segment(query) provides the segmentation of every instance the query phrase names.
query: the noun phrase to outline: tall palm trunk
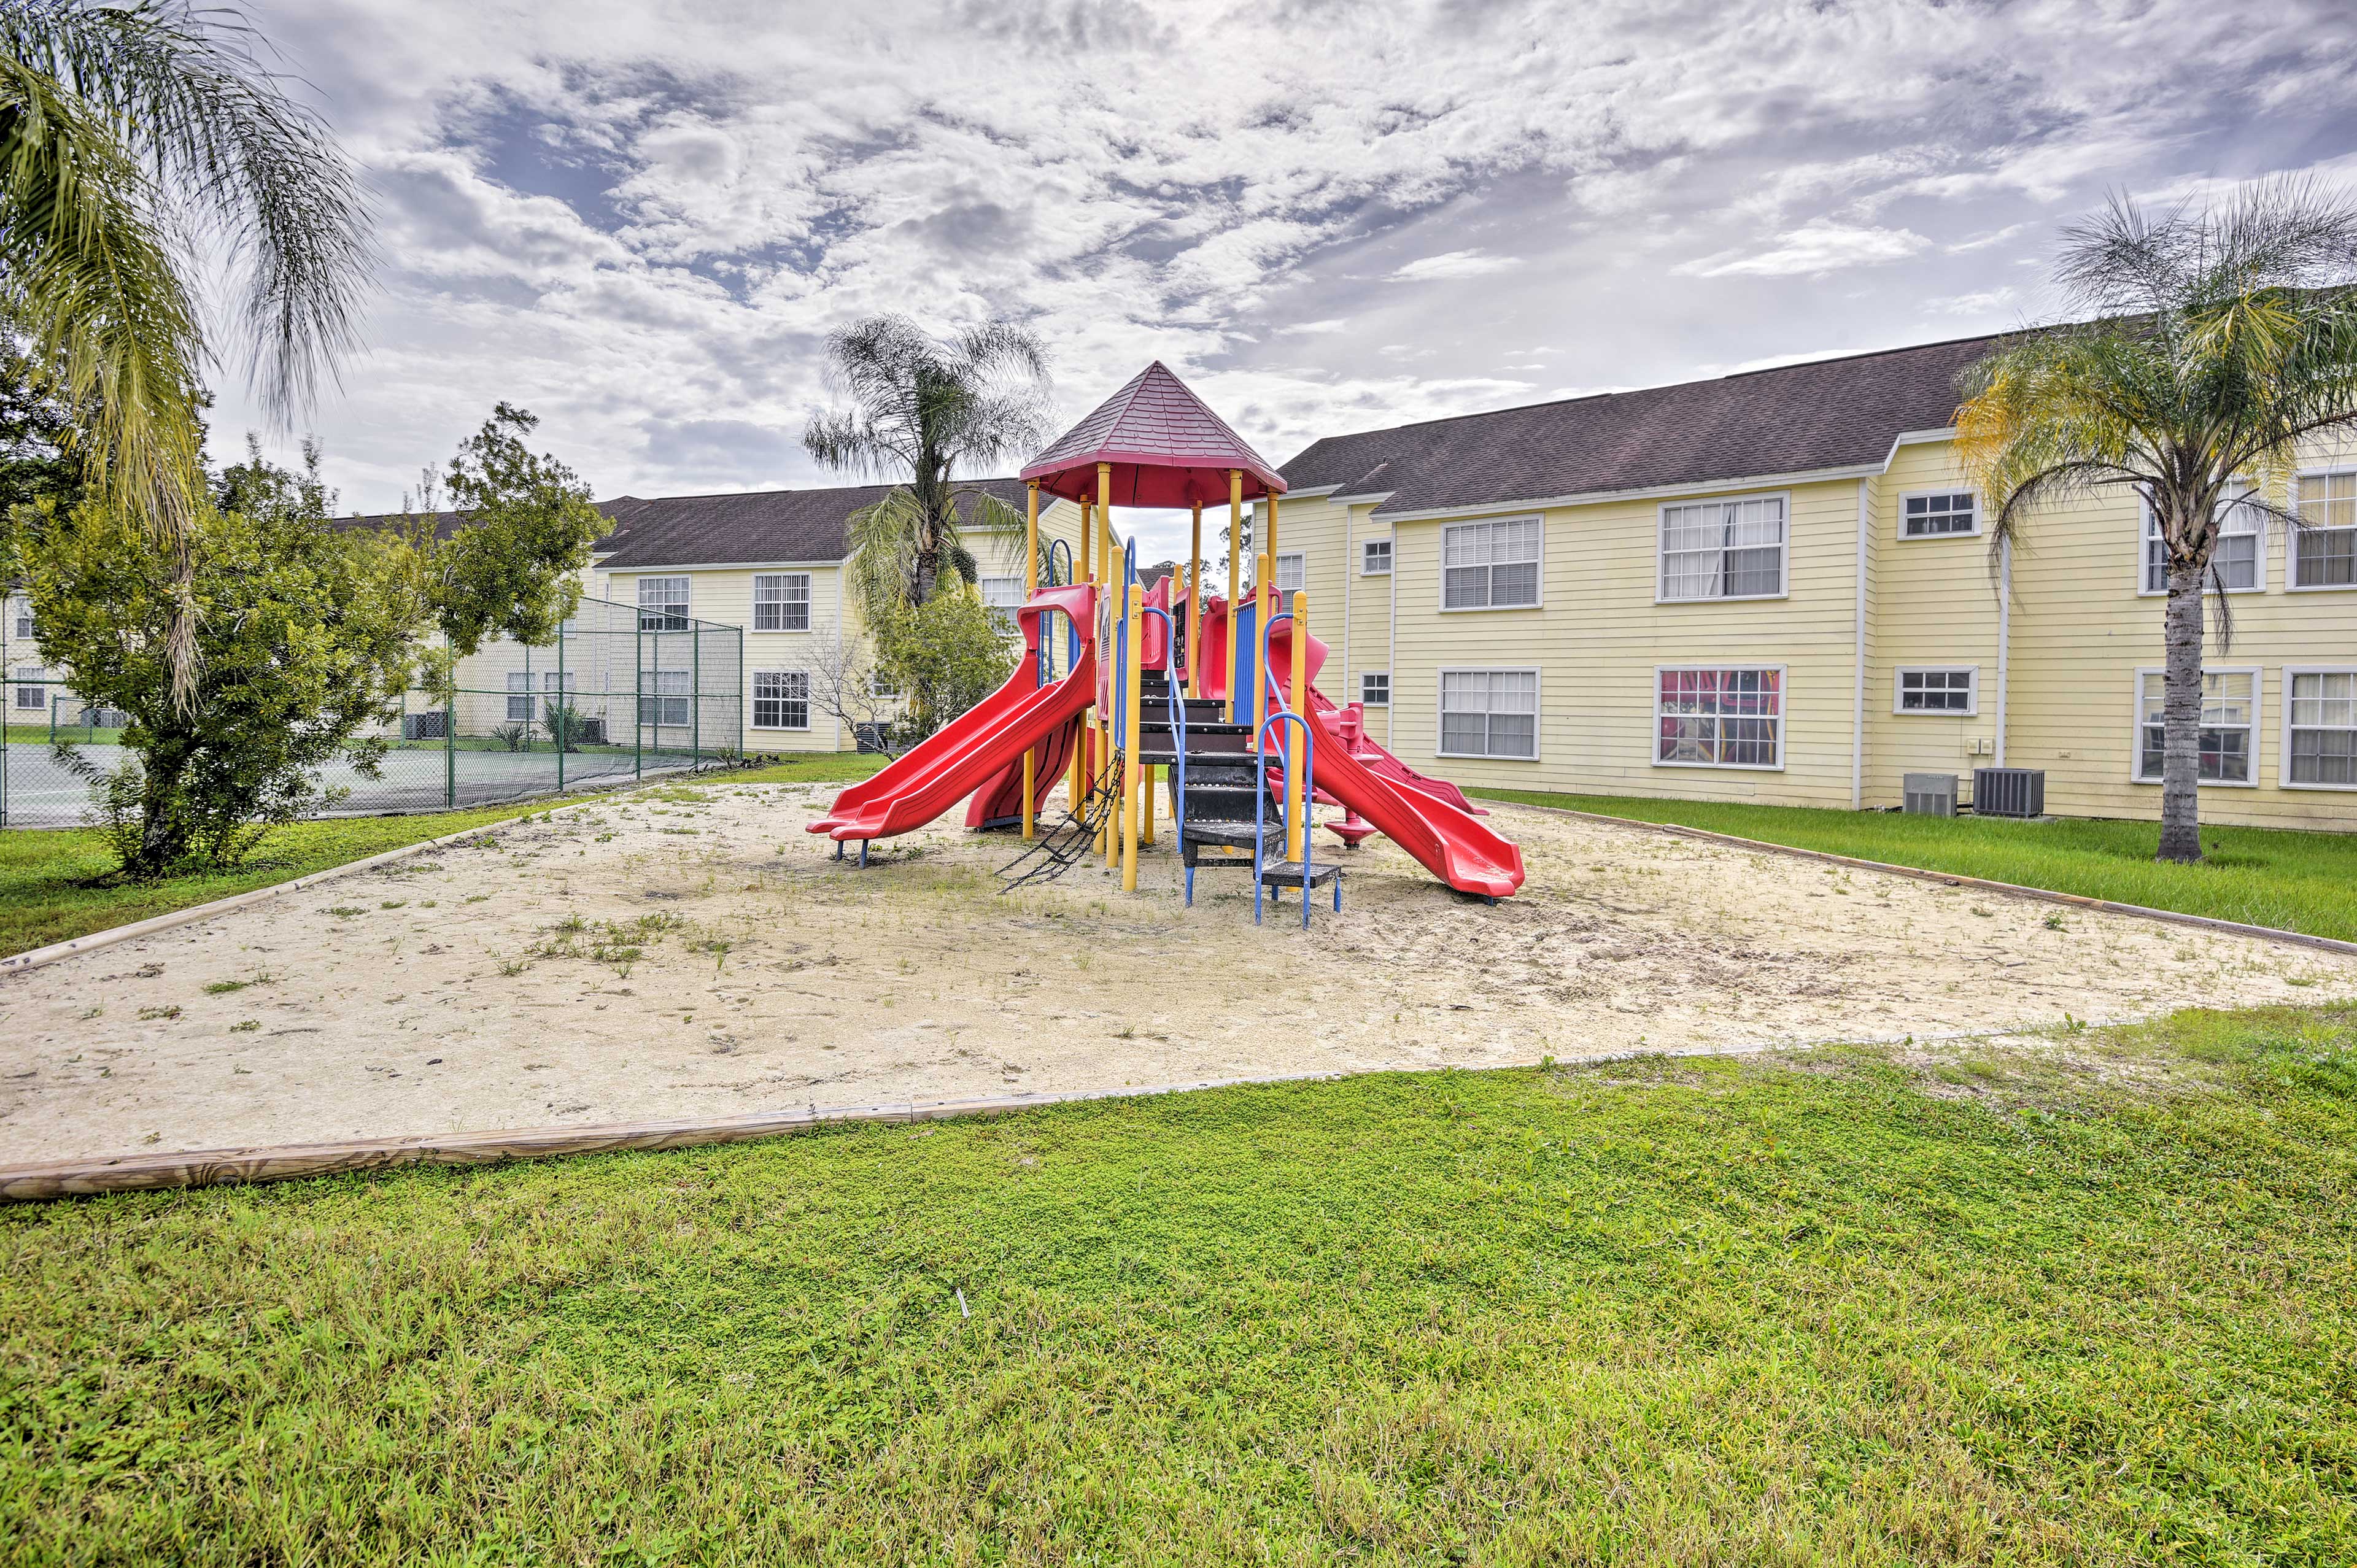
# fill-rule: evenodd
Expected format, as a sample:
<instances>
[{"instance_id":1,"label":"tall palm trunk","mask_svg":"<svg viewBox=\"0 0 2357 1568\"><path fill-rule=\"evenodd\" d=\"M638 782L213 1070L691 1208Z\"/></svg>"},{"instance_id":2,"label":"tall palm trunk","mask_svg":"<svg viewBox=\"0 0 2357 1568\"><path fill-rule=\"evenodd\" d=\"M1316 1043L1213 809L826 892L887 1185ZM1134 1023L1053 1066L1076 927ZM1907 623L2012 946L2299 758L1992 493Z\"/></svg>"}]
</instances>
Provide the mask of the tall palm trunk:
<instances>
[{"instance_id":1,"label":"tall palm trunk","mask_svg":"<svg viewBox=\"0 0 2357 1568\"><path fill-rule=\"evenodd\" d=\"M2201 859L2198 807L2201 737L2204 692L2202 671L2205 564L2196 561L2173 559L2169 566L2165 617L2165 660L2163 786L2158 859L2190 864Z\"/></svg>"}]
</instances>

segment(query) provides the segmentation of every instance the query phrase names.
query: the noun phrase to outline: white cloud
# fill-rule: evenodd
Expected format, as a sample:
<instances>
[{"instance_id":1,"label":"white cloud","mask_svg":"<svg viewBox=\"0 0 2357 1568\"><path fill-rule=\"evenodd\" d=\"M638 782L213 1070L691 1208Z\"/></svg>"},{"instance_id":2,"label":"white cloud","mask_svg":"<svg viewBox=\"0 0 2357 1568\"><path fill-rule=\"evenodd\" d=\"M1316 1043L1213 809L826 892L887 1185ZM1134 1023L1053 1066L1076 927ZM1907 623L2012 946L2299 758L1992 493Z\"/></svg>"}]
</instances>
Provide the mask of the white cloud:
<instances>
[{"instance_id":1,"label":"white cloud","mask_svg":"<svg viewBox=\"0 0 2357 1568\"><path fill-rule=\"evenodd\" d=\"M1389 281L1412 283L1466 280L1507 272L1523 264L1521 257L1491 255L1475 248L1420 258L1401 266L1389 274Z\"/></svg>"},{"instance_id":2,"label":"white cloud","mask_svg":"<svg viewBox=\"0 0 2357 1568\"><path fill-rule=\"evenodd\" d=\"M1277 328L1279 336L1335 335L1344 333L1349 329L1350 322L1344 318L1327 319L1290 324Z\"/></svg>"},{"instance_id":3,"label":"white cloud","mask_svg":"<svg viewBox=\"0 0 2357 1568\"><path fill-rule=\"evenodd\" d=\"M1931 242L1911 231L1861 227L1818 219L1785 232L1758 247L1738 246L1672 267L1673 274L1706 278L1735 275L1770 277L1821 276L1831 272L1903 260L1923 250Z\"/></svg>"}]
</instances>

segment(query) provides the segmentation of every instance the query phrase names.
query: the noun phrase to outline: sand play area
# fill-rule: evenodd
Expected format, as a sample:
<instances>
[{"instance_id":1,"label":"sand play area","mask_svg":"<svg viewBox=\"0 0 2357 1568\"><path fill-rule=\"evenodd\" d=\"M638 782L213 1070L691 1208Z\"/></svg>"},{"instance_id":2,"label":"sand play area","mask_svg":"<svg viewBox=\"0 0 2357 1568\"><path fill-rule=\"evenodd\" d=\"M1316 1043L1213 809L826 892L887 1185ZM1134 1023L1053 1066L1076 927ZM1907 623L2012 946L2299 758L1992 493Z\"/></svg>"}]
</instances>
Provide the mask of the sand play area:
<instances>
[{"instance_id":1,"label":"sand play area","mask_svg":"<svg viewBox=\"0 0 2357 1568\"><path fill-rule=\"evenodd\" d=\"M1291 903L1255 929L1245 872L1205 869L1188 911L1168 841L1146 857L1140 896L1092 865L1050 886L1002 897L995 873L1019 846L942 824L882 846L865 873L802 832L830 789L726 784L660 788L490 829L476 840L0 981L0 1165L190 1149L598 1123L1386 1069L1480 1068L1649 1049L1677 1051L1998 1032L2184 1007L2318 1000L2357 993L2357 959L1500 806L1492 820L1523 845L1530 879L1522 895L1492 908L1455 897L1381 837L1339 857L1350 871L1341 916L1320 907L1307 935Z\"/></svg>"}]
</instances>

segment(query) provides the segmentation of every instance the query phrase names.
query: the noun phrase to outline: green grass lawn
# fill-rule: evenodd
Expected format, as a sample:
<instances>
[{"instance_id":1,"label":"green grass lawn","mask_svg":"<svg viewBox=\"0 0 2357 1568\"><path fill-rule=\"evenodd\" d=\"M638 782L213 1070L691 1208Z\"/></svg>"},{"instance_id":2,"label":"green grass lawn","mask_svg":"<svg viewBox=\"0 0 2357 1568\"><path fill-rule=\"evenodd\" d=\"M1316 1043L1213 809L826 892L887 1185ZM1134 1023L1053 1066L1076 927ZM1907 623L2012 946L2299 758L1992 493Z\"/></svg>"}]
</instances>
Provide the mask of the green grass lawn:
<instances>
[{"instance_id":1,"label":"green grass lawn","mask_svg":"<svg viewBox=\"0 0 2357 1568\"><path fill-rule=\"evenodd\" d=\"M293 824L270 835L248 865L232 871L175 877L151 884L125 884L108 879L113 864L96 831L81 829L0 831L0 956L26 950L317 872L393 848L547 810L565 799L551 797L499 806L411 815L321 820ZM849 754L819 754L766 768L708 775L696 782L841 781L866 777L880 759ZM651 787L690 783L683 778Z\"/></svg>"},{"instance_id":2,"label":"green grass lawn","mask_svg":"<svg viewBox=\"0 0 2357 1568\"><path fill-rule=\"evenodd\" d=\"M1966 816L1953 819L1818 809L1473 789L1471 795L1683 825L1782 844L2357 941L2357 835L2233 827L2204 828L2205 864L2190 866L2156 864L2158 824L2110 820L2066 819L2040 822Z\"/></svg>"},{"instance_id":3,"label":"green grass lawn","mask_svg":"<svg viewBox=\"0 0 2357 1568\"><path fill-rule=\"evenodd\" d=\"M13 1563L2350 1563L2357 1553L2357 1011L2280 1011L2063 1036L2056 1054L1835 1054L1354 1079L1045 1109L1003 1119L857 1128L728 1148L79 1201L0 1212L0 1533Z\"/></svg>"}]
</instances>

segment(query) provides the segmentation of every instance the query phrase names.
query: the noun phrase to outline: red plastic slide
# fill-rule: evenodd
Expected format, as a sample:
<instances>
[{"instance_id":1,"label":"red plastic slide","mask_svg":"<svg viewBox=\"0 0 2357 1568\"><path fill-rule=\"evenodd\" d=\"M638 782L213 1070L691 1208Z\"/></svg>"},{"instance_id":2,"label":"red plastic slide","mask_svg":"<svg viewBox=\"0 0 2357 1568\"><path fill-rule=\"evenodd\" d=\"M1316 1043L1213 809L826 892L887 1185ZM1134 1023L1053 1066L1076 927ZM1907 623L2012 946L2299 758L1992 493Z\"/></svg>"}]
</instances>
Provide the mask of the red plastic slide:
<instances>
[{"instance_id":1,"label":"red plastic slide","mask_svg":"<svg viewBox=\"0 0 2357 1568\"><path fill-rule=\"evenodd\" d=\"M1518 848L1473 815L1421 789L1389 779L1351 754L1328 723L1316 717L1306 726L1313 744L1311 775L1316 789L1361 816L1455 890L1495 898L1510 896L1521 887L1525 874ZM1288 681L1287 625L1281 624L1273 632L1270 661L1281 689ZM1313 670L1322 660L1315 637L1308 640L1307 665ZM1312 708L1321 699L1311 686ZM1270 745L1281 744L1273 733Z\"/></svg>"},{"instance_id":2,"label":"red plastic slide","mask_svg":"<svg viewBox=\"0 0 2357 1568\"><path fill-rule=\"evenodd\" d=\"M998 691L869 779L843 790L826 815L809 824L806 832L826 833L837 842L872 840L910 832L942 814L1090 707L1095 698L1097 682L1093 586L1079 585L1043 590L1017 611L1028 650L1014 673ZM1082 631L1082 655L1068 675L1046 686L1036 685L1036 654L1044 618L1049 611L1064 612Z\"/></svg>"}]
</instances>

